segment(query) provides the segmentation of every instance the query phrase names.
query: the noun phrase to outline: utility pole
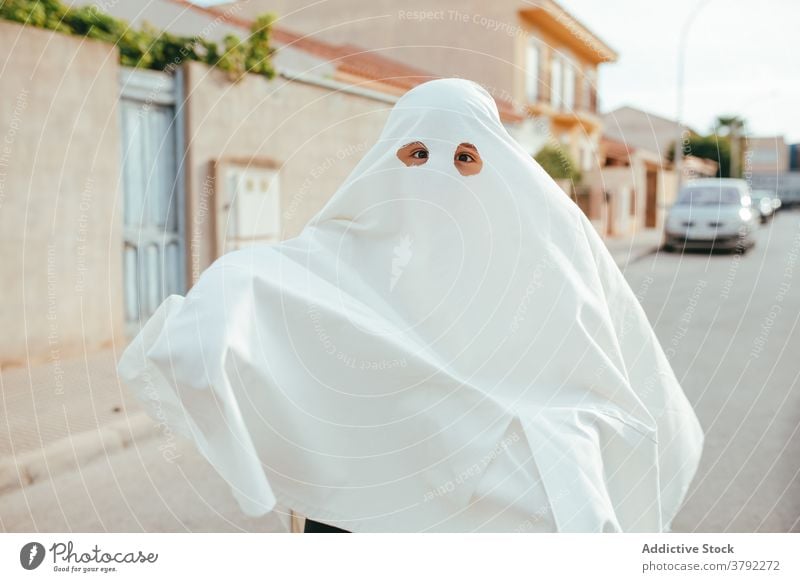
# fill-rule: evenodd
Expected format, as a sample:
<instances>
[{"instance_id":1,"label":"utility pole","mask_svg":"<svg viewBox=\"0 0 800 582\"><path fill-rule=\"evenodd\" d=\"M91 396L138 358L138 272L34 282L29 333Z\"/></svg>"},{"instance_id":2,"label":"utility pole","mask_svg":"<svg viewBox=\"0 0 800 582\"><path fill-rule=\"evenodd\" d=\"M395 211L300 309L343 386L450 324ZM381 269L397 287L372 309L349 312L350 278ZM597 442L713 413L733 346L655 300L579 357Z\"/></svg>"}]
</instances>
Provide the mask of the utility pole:
<instances>
[{"instance_id":1,"label":"utility pole","mask_svg":"<svg viewBox=\"0 0 800 582\"><path fill-rule=\"evenodd\" d=\"M684 130L683 121L684 77L686 45L689 30L696 16L710 0L701 0L683 24L679 38L678 52L677 59L678 63L676 89L677 93L677 106L676 110L677 134L674 157L674 167L676 175L677 188L679 189L682 183L683 173L683 152Z\"/></svg>"}]
</instances>

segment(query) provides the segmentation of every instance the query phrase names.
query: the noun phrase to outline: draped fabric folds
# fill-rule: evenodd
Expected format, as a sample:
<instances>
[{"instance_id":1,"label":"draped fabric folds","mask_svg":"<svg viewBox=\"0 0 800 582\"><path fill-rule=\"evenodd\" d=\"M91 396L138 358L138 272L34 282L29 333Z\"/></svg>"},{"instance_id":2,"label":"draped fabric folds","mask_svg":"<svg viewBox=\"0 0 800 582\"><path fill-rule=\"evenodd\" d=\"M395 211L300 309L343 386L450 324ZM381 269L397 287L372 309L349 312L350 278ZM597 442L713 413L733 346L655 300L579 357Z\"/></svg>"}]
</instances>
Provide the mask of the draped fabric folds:
<instances>
[{"instance_id":1,"label":"draped fabric folds","mask_svg":"<svg viewBox=\"0 0 800 582\"><path fill-rule=\"evenodd\" d=\"M319 521L354 532L471 530L487 518L475 503L476 492L510 436L526 446L541 478L537 484L552 518L552 531L668 531L697 468L703 445L702 430L639 303L587 218L502 126L494 100L480 85L463 79L442 79L420 84L397 101L378 140L327 203L297 237L275 244L259 244L221 256L206 270L187 294L168 297L125 351L117 370L151 414L192 440L228 484L246 515L261 516L279 503ZM454 165L454 150L462 143L472 144L484 162L480 173L463 176ZM396 152L411 141L423 143L428 154L423 164L406 166Z\"/></svg>"}]
</instances>

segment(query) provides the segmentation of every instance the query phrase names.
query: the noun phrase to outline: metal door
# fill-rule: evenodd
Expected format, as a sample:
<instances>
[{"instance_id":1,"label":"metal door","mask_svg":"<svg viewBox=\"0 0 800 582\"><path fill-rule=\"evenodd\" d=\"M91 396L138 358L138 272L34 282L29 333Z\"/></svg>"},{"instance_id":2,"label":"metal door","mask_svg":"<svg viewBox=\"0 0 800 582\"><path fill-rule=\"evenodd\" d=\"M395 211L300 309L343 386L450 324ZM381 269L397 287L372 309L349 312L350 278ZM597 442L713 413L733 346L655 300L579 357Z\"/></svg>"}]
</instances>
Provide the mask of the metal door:
<instances>
[{"instance_id":1,"label":"metal door","mask_svg":"<svg viewBox=\"0 0 800 582\"><path fill-rule=\"evenodd\" d=\"M169 294L185 292L185 281L183 199L179 152L180 125L175 106L178 86L175 76L160 72L126 69L122 71L120 111L123 146L122 150L124 245L123 268L126 327L133 334Z\"/></svg>"}]
</instances>

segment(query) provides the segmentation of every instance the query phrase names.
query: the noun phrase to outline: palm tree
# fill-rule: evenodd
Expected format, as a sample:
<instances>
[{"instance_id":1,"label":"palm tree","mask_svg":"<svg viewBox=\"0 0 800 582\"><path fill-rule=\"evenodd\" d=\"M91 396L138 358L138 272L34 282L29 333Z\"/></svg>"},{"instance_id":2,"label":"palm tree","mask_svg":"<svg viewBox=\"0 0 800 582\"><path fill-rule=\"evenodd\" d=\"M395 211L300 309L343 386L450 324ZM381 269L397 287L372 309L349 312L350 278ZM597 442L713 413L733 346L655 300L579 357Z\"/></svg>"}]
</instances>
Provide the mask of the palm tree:
<instances>
[{"instance_id":1,"label":"palm tree","mask_svg":"<svg viewBox=\"0 0 800 582\"><path fill-rule=\"evenodd\" d=\"M742 155L741 140L741 136L745 134L746 123L744 119L738 116L718 116L714 124L713 130L718 136L727 137L730 143L731 157L730 164L730 177L735 178L741 177L741 159Z\"/></svg>"}]
</instances>

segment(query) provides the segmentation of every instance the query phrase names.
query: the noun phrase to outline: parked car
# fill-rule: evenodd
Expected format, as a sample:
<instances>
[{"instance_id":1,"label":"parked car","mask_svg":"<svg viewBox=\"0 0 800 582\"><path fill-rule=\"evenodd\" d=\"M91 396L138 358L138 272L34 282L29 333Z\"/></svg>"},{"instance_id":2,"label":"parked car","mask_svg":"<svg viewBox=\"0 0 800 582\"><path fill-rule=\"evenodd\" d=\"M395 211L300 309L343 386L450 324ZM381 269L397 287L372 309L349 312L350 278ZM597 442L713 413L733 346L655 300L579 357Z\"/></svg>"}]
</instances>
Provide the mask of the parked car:
<instances>
[{"instance_id":1,"label":"parked car","mask_svg":"<svg viewBox=\"0 0 800 582\"><path fill-rule=\"evenodd\" d=\"M761 223L764 223L773 216L774 212L773 196L771 192L767 190L753 190L751 196L753 209L758 211Z\"/></svg>"},{"instance_id":2,"label":"parked car","mask_svg":"<svg viewBox=\"0 0 800 582\"><path fill-rule=\"evenodd\" d=\"M775 211L780 207L781 203L780 199L774 191L768 190L752 190L752 198L753 206L759 211L761 222L763 223L773 216Z\"/></svg>"},{"instance_id":3,"label":"parked car","mask_svg":"<svg viewBox=\"0 0 800 582\"><path fill-rule=\"evenodd\" d=\"M746 181L738 179L701 179L687 182L679 192L676 202L670 209L666 218L664 244L665 251L679 248L718 249L736 249L744 252L755 244L754 234L759 218L759 211L753 208L750 190Z\"/></svg>"}]
</instances>

